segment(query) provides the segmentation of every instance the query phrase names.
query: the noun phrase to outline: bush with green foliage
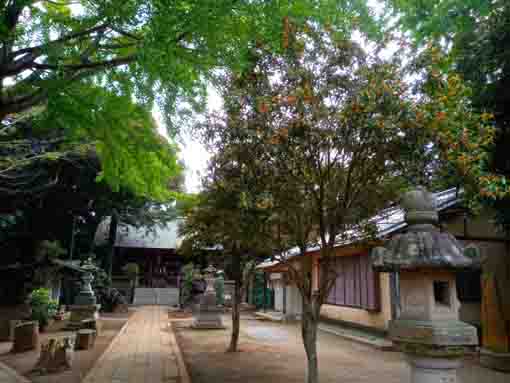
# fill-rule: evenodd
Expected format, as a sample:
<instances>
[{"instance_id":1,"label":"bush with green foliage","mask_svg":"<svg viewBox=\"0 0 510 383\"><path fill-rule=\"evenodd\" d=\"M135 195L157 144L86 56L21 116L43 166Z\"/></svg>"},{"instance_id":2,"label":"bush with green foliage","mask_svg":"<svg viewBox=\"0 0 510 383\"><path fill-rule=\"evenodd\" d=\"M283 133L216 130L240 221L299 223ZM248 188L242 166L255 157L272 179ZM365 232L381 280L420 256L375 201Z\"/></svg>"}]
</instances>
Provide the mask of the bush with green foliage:
<instances>
[{"instance_id":1,"label":"bush with green foliage","mask_svg":"<svg viewBox=\"0 0 510 383\"><path fill-rule=\"evenodd\" d=\"M51 318L57 313L58 309L58 301L51 299L49 289L45 288L41 288L33 291L30 296L30 301L29 301L32 311L31 319L38 321L41 328L43 328L47 326Z\"/></svg>"},{"instance_id":2,"label":"bush with green foliage","mask_svg":"<svg viewBox=\"0 0 510 383\"><path fill-rule=\"evenodd\" d=\"M181 304L184 306L188 304L192 299L192 295L193 281L197 273L192 262L183 266L182 270L183 276L181 286Z\"/></svg>"}]
</instances>

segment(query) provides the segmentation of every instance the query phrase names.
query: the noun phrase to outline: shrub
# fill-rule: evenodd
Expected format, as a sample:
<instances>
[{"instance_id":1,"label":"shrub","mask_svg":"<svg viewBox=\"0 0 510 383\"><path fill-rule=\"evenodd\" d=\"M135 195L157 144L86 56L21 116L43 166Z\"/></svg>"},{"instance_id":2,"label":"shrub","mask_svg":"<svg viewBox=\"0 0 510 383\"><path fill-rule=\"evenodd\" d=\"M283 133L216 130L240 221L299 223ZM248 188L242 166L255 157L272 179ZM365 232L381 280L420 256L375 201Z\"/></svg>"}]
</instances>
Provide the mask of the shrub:
<instances>
[{"instance_id":1,"label":"shrub","mask_svg":"<svg viewBox=\"0 0 510 383\"><path fill-rule=\"evenodd\" d=\"M57 313L58 309L58 302L50 298L50 293L49 289L45 288L41 288L33 291L30 296L30 301L29 301L32 311L31 319L38 321L41 328L44 329L48 324L50 319Z\"/></svg>"},{"instance_id":2,"label":"shrub","mask_svg":"<svg viewBox=\"0 0 510 383\"><path fill-rule=\"evenodd\" d=\"M181 293L182 305L186 305L191 302L192 298L193 281L195 276L196 272L192 263L184 265L182 269L183 277L181 287Z\"/></svg>"}]
</instances>

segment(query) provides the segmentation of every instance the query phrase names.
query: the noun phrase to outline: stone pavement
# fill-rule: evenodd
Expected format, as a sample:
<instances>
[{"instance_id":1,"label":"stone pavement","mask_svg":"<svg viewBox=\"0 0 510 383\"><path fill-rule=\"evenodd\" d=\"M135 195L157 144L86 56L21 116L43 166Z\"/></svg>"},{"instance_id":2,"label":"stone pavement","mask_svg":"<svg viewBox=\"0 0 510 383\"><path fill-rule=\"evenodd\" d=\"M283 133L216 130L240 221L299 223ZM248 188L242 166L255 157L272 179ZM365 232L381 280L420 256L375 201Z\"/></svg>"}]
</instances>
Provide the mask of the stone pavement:
<instances>
[{"instance_id":1,"label":"stone pavement","mask_svg":"<svg viewBox=\"0 0 510 383\"><path fill-rule=\"evenodd\" d=\"M187 383L188 379L172 329L169 327L168 308L163 306L144 306L139 308L130 319L124 331L115 339L110 347L103 355L85 378L83 383L139 383L143 382L152 383Z\"/></svg>"},{"instance_id":2,"label":"stone pavement","mask_svg":"<svg viewBox=\"0 0 510 383\"><path fill-rule=\"evenodd\" d=\"M4 364L0 362L0 383L29 383L29 381L25 378L17 373L9 367Z\"/></svg>"}]
</instances>

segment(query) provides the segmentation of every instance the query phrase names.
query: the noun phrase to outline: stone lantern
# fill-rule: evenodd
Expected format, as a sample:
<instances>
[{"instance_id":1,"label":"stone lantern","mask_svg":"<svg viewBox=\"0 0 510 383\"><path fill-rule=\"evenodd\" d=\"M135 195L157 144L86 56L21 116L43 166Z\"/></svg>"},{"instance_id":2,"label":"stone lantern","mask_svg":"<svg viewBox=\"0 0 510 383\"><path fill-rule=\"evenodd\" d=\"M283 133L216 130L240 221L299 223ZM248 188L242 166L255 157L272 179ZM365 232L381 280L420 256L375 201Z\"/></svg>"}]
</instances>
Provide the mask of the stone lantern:
<instances>
[{"instance_id":1,"label":"stone lantern","mask_svg":"<svg viewBox=\"0 0 510 383\"><path fill-rule=\"evenodd\" d=\"M97 304L96 297L92 288L91 285L94 279L92 272L95 268L90 259L81 267L82 271L80 279L81 279L80 289L74 300L74 304L67 307L71 313L70 322L68 326L69 329L79 329L83 327L83 321L95 321L97 327L97 320L99 317L99 310L101 306Z\"/></svg>"},{"instance_id":2,"label":"stone lantern","mask_svg":"<svg viewBox=\"0 0 510 383\"><path fill-rule=\"evenodd\" d=\"M389 324L389 336L397 347L406 354L411 370L411 383L456 383L456 370L460 366L462 357L468 348L474 348L478 343L476 328L459 320L458 312L460 304L457 297L455 270L470 267L472 262L460 243L451 234L441 231L438 227L438 216L434 195L421 188L416 188L404 194L401 204L405 211L405 220L408 225L407 232L394 236L385 247L378 247L373 250L371 255L373 267L381 271L395 271L399 273L400 305L400 316Z\"/></svg>"},{"instance_id":3,"label":"stone lantern","mask_svg":"<svg viewBox=\"0 0 510 383\"><path fill-rule=\"evenodd\" d=\"M200 298L200 302L196 307L193 313L193 318L192 327L199 329L223 329L225 328L223 324L221 315L222 313L222 308L218 307L216 299L216 294L214 286L216 269L211 265L204 270L205 274L205 279L207 284L205 292Z\"/></svg>"}]
</instances>

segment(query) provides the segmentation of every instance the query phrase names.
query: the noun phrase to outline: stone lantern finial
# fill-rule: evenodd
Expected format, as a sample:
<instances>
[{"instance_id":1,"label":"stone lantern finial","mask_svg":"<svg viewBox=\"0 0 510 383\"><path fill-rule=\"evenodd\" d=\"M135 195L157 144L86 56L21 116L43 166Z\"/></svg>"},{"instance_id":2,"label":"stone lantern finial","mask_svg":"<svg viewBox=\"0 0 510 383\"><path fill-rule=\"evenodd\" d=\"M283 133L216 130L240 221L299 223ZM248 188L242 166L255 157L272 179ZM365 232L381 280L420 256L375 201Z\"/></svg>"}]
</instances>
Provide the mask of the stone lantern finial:
<instances>
[{"instance_id":1,"label":"stone lantern finial","mask_svg":"<svg viewBox=\"0 0 510 383\"><path fill-rule=\"evenodd\" d=\"M434 194L429 192L424 187L417 187L404 194L401 201L401 205L405 212L405 221L410 225L424 225L431 224L436 225L438 222L437 203Z\"/></svg>"}]
</instances>

